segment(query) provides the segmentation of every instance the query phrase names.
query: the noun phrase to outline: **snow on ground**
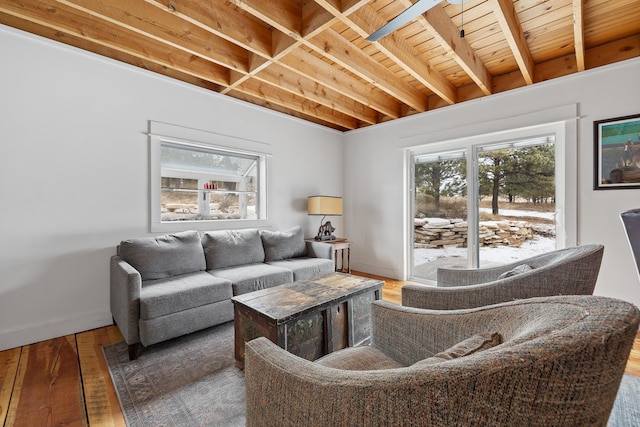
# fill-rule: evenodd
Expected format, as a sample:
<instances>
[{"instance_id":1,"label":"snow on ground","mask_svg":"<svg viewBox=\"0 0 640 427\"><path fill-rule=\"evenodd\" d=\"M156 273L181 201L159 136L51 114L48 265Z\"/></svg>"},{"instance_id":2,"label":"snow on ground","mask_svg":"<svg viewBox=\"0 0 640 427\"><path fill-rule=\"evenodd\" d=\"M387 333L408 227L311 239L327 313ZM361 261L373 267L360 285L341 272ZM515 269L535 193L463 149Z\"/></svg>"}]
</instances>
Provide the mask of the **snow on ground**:
<instances>
[{"instance_id":1,"label":"snow on ground","mask_svg":"<svg viewBox=\"0 0 640 427\"><path fill-rule=\"evenodd\" d=\"M493 262L502 264L506 264L517 260L531 257L543 253L555 250L555 239L536 236L533 239L525 242L519 247L502 246L498 247L485 247L480 249L480 258L481 262ZM414 251L414 265L418 266L435 260L439 258L467 258L467 248L456 248L428 249L416 248Z\"/></svg>"},{"instance_id":2,"label":"snow on ground","mask_svg":"<svg viewBox=\"0 0 640 427\"><path fill-rule=\"evenodd\" d=\"M505 264L555 250L555 239L553 238L534 235L534 239L526 241L519 247L506 246L492 247L482 247L480 250L480 259L481 263L490 263ZM468 248L448 248L432 249L414 248L414 266L418 266L435 260L441 258L457 258L466 259ZM555 212L544 212L500 209L500 214L505 216L518 217L533 217L553 220L555 216ZM548 227L555 230L555 225L551 224L537 224L538 227ZM491 209L481 207L480 212L491 212Z\"/></svg>"},{"instance_id":3,"label":"snow on ground","mask_svg":"<svg viewBox=\"0 0 640 427\"><path fill-rule=\"evenodd\" d=\"M499 209L499 214L505 216L515 217L519 217L523 216L528 217L541 218L553 220L555 216L555 212L524 211L518 210ZM480 208L479 212L490 213L492 212L491 208Z\"/></svg>"}]
</instances>

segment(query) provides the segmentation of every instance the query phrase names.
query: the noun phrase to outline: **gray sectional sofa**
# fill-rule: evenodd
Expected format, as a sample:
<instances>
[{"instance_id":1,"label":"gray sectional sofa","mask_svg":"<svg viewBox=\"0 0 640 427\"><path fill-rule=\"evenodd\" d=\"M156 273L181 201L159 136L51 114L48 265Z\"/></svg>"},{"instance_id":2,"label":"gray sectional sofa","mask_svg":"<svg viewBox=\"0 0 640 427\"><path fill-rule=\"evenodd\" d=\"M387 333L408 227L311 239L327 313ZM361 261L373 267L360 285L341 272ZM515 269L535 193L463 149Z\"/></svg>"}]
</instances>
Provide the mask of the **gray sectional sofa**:
<instances>
[{"instance_id":1,"label":"gray sectional sofa","mask_svg":"<svg viewBox=\"0 0 640 427\"><path fill-rule=\"evenodd\" d=\"M129 359L136 359L138 343L147 346L228 321L233 319L232 296L334 272L333 252L330 245L305 241L300 226L280 232L252 229L203 232L189 231L166 235L125 240L118 245L116 254L111 258L110 283L110 304L112 316L129 346Z\"/></svg>"}]
</instances>

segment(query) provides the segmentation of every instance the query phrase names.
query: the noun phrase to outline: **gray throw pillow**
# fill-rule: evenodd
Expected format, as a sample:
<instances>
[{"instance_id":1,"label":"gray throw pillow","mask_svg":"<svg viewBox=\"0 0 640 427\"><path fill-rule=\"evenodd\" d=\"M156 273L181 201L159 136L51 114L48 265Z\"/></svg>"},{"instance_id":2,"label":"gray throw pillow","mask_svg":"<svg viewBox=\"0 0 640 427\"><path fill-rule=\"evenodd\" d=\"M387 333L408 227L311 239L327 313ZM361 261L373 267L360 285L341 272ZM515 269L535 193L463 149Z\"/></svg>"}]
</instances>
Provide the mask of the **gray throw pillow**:
<instances>
[{"instance_id":1,"label":"gray throw pillow","mask_svg":"<svg viewBox=\"0 0 640 427\"><path fill-rule=\"evenodd\" d=\"M522 265L517 266L510 270L506 272L505 272L498 276L499 279L510 277L527 272L533 269L532 267L526 264L522 264Z\"/></svg>"},{"instance_id":2,"label":"gray throw pillow","mask_svg":"<svg viewBox=\"0 0 640 427\"><path fill-rule=\"evenodd\" d=\"M302 230L300 226L296 226L287 230L276 232L261 229L260 234L264 248L265 254L265 262L277 261L292 258L307 256L307 249Z\"/></svg>"},{"instance_id":3,"label":"gray throw pillow","mask_svg":"<svg viewBox=\"0 0 640 427\"><path fill-rule=\"evenodd\" d=\"M202 243L206 260L206 266L207 270L217 269L255 263L261 263L265 261L265 255L261 239L257 229L248 229L244 230L235 230L213 231L204 233L202 237Z\"/></svg>"},{"instance_id":4,"label":"gray throw pillow","mask_svg":"<svg viewBox=\"0 0 640 427\"><path fill-rule=\"evenodd\" d=\"M204 254L199 235L196 231L187 231L160 236L139 238L122 241L119 247L119 255L136 269L141 275L142 280L149 280L160 279L205 270L206 266Z\"/></svg>"}]
</instances>

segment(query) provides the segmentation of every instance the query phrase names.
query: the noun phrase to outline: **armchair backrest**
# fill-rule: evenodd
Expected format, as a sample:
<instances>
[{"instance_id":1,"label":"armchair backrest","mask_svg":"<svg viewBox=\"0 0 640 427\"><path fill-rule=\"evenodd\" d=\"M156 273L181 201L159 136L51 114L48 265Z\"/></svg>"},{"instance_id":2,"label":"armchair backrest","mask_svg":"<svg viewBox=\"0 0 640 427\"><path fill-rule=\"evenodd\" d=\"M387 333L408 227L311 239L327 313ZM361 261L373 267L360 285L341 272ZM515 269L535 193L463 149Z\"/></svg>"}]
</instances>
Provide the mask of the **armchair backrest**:
<instances>
[{"instance_id":1,"label":"armchair backrest","mask_svg":"<svg viewBox=\"0 0 640 427\"><path fill-rule=\"evenodd\" d=\"M517 262L497 267L476 269L438 269L438 287L408 284L402 287L402 305L428 309L446 310L477 307L520 299L558 295L593 295L600 268L604 249L603 245L594 244L581 246L554 251ZM523 264L529 265L533 269L503 278L496 278L501 274Z\"/></svg>"},{"instance_id":2,"label":"armchair backrest","mask_svg":"<svg viewBox=\"0 0 640 427\"><path fill-rule=\"evenodd\" d=\"M640 277L640 209L634 209L622 213L620 216L623 223L630 247L636 264L636 268Z\"/></svg>"}]
</instances>

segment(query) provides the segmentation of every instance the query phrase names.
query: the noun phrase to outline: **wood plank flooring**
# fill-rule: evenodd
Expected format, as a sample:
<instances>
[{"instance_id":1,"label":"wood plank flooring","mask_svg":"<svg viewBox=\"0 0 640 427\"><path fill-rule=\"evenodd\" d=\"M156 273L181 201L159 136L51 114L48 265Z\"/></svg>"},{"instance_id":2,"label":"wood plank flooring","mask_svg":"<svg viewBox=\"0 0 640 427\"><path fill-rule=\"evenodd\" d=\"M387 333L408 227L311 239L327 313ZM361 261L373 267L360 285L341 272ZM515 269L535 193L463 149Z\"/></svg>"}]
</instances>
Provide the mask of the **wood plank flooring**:
<instances>
[{"instance_id":1,"label":"wood plank flooring","mask_svg":"<svg viewBox=\"0 0 640 427\"><path fill-rule=\"evenodd\" d=\"M103 356L102 347L119 342L123 339L117 327L109 326L0 352L0 426L13 427L76 426L105 427L116 427L125 426L124 418ZM403 282L356 272L352 272L359 275L386 280L382 299L400 304ZM627 373L640 377L640 331L636 338L626 369Z\"/></svg>"}]
</instances>

